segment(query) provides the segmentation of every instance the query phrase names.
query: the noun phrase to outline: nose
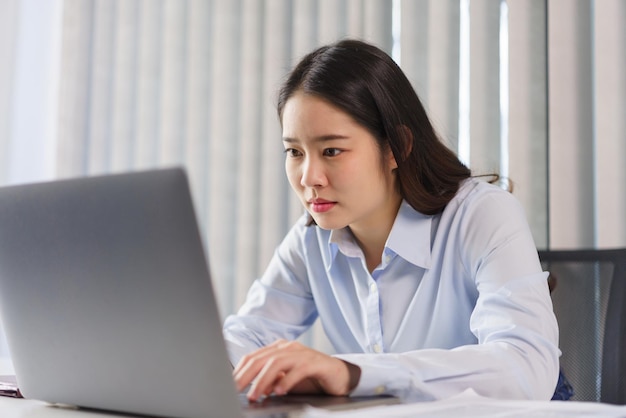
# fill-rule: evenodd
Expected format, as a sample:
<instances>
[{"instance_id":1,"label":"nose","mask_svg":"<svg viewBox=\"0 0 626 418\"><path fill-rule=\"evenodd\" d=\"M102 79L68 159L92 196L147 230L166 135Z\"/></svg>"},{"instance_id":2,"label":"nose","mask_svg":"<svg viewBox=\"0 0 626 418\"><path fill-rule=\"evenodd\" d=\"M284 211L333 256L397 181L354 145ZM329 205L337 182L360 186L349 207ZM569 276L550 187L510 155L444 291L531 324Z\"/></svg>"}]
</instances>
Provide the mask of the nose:
<instances>
[{"instance_id":1,"label":"nose","mask_svg":"<svg viewBox=\"0 0 626 418\"><path fill-rule=\"evenodd\" d=\"M326 177L324 168L322 162L314 158L307 157L303 163L302 170L302 174L300 182L303 187L318 187L326 185Z\"/></svg>"}]
</instances>

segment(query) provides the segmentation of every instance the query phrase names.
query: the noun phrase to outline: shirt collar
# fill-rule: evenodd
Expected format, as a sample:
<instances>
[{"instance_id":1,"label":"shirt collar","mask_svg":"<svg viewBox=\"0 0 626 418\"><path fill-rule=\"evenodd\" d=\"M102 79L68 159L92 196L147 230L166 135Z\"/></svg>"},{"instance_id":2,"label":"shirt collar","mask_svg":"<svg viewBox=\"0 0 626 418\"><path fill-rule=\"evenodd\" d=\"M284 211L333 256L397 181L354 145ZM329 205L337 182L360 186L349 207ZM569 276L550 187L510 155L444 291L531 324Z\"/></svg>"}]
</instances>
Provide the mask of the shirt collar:
<instances>
[{"instance_id":1,"label":"shirt collar","mask_svg":"<svg viewBox=\"0 0 626 418\"><path fill-rule=\"evenodd\" d=\"M325 267L327 271L329 271L339 250L345 255L349 257L356 257L363 256L362 251L358 245L349 227L344 227L346 228L331 230L328 241L329 249L328 257L324 258Z\"/></svg>"},{"instance_id":2,"label":"shirt collar","mask_svg":"<svg viewBox=\"0 0 626 418\"><path fill-rule=\"evenodd\" d=\"M415 265L426 269L430 268L431 260L431 232L432 216L422 214L411 207L407 202L403 200L387 240L385 247L389 249L407 261ZM347 227L342 229L332 230L329 237L329 256L324 258L326 271L329 270L339 250L348 257L362 257L363 254L349 228Z\"/></svg>"},{"instance_id":3,"label":"shirt collar","mask_svg":"<svg viewBox=\"0 0 626 418\"><path fill-rule=\"evenodd\" d=\"M415 265L426 269L430 268L431 262L431 238L432 216L423 214L412 208L408 202L403 201L397 215L386 244L386 248L388 248L407 261Z\"/></svg>"}]
</instances>

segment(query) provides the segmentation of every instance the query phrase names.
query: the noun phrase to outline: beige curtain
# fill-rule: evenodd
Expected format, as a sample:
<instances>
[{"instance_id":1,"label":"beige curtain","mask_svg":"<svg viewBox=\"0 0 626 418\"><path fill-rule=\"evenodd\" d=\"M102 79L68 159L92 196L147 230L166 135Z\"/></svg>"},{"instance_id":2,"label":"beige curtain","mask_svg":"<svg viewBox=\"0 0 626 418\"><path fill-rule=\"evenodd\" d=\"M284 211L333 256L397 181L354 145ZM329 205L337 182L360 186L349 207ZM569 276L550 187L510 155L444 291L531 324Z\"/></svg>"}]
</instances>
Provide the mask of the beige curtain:
<instances>
[{"instance_id":1,"label":"beige curtain","mask_svg":"<svg viewBox=\"0 0 626 418\"><path fill-rule=\"evenodd\" d=\"M549 124L550 128L549 161L550 243L552 247L571 248L613 247L626 245L626 126L626 2L619 0L552 0L548 3L549 27Z\"/></svg>"},{"instance_id":2,"label":"beige curtain","mask_svg":"<svg viewBox=\"0 0 626 418\"><path fill-rule=\"evenodd\" d=\"M285 72L306 52L318 45L347 36L365 38L391 51L391 1L300 1L278 0L262 1L99 1L65 0L63 14L63 46L60 73L58 146L56 156L58 178L183 164L189 172L196 205L206 241L223 314L231 312L241 303L252 280L262 271L277 244L302 210L291 194L283 170L283 154L275 108L276 91Z\"/></svg>"},{"instance_id":3,"label":"beige curtain","mask_svg":"<svg viewBox=\"0 0 626 418\"><path fill-rule=\"evenodd\" d=\"M319 45L349 36L371 41L395 56L421 96L443 138L478 173L500 172L513 179L515 196L524 204L538 247L626 246L626 142L624 136L626 125L626 3L619 0L296 0L50 0L51 13L39 13L31 0L0 0L0 180L2 184L45 178L58 178L181 165L187 168L223 316L234 311L242 301L250 284L263 270L275 248L302 209L292 195L284 175L279 126L275 112L276 90L287 71L302 55ZM23 100L28 77L38 80L53 104L32 114L36 95ZM27 41L36 15L48 21L49 40ZM30 155L23 147L34 138L39 138L43 156ZM37 69L22 57L28 53L46 56L45 65ZM324 346L318 329L307 339L313 344ZM28 130L28 121L41 131Z\"/></svg>"},{"instance_id":4,"label":"beige curtain","mask_svg":"<svg viewBox=\"0 0 626 418\"><path fill-rule=\"evenodd\" d=\"M529 0L524 2L516 1L508 1L508 37L509 43L508 64L508 152L504 156L509 165L509 175L514 183L514 193L524 206L537 246L543 249L549 246L548 215L548 153L548 106L547 51L550 47L546 44L547 34L547 17L546 0Z\"/></svg>"},{"instance_id":5,"label":"beige curtain","mask_svg":"<svg viewBox=\"0 0 626 418\"><path fill-rule=\"evenodd\" d=\"M13 82L15 75L15 66L6 64L11 62L15 59L16 53L17 21L18 11L17 0L3 0L0 12L0 63L0 85L0 182L4 184L8 181L10 175L9 171L10 167L8 163L10 152L10 139L12 132L11 114L13 91Z\"/></svg>"},{"instance_id":6,"label":"beige curtain","mask_svg":"<svg viewBox=\"0 0 626 418\"><path fill-rule=\"evenodd\" d=\"M403 0L401 4L401 65L417 89L442 137L470 166L476 174L500 173L514 182L514 193L524 206L538 247L545 248L548 244L547 189L547 123L546 0L511 1L505 2L489 0ZM505 73L505 78L501 80L501 72Z\"/></svg>"}]
</instances>

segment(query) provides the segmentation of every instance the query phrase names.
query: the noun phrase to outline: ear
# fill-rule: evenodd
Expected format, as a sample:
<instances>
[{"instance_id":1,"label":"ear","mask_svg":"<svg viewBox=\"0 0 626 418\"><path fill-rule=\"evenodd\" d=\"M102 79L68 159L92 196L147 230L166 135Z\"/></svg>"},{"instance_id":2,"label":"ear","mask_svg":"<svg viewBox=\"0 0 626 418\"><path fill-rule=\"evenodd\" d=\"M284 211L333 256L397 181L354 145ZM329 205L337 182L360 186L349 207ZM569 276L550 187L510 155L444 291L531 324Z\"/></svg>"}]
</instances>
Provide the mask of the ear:
<instances>
[{"instance_id":1,"label":"ear","mask_svg":"<svg viewBox=\"0 0 626 418\"><path fill-rule=\"evenodd\" d=\"M397 127L397 132L399 140L399 147L401 150L401 155L402 161L406 160L410 154L412 150L413 142L413 135L410 129L405 125L401 125Z\"/></svg>"},{"instance_id":2,"label":"ear","mask_svg":"<svg viewBox=\"0 0 626 418\"><path fill-rule=\"evenodd\" d=\"M411 130L405 125L399 125L397 128L397 133L398 143L396 147L399 151L401 162L407 159L410 154L412 150L413 142L413 136ZM387 151L387 162L388 166L393 170L398 169L398 163L395 156L389 143L388 142Z\"/></svg>"},{"instance_id":3,"label":"ear","mask_svg":"<svg viewBox=\"0 0 626 418\"><path fill-rule=\"evenodd\" d=\"M387 149L386 156L387 167L393 171L394 170L398 168L398 165L395 157L394 154L389 145L387 145Z\"/></svg>"}]
</instances>

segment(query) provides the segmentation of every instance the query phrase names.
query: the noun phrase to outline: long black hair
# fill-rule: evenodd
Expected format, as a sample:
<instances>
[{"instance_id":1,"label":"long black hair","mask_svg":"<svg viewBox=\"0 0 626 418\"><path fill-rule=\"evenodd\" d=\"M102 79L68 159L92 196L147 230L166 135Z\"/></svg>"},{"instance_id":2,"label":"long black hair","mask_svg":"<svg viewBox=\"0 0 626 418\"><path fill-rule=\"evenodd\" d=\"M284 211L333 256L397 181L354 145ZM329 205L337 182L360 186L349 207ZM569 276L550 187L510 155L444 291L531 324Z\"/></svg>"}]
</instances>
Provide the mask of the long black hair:
<instances>
[{"instance_id":1,"label":"long black hair","mask_svg":"<svg viewBox=\"0 0 626 418\"><path fill-rule=\"evenodd\" d=\"M318 48L304 57L288 76L279 92L277 110L281 123L283 110L287 101L295 92L300 91L323 99L344 111L365 128L376 138L381 151L391 149L397 163L397 176L400 195L416 210L425 214L435 214L443 210L459 189L461 181L471 176L471 172L438 137L421 102L411 84L403 72L388 54L373 45L357 40L343 40L336 43Z\"/></svg>"}]
</instances>

